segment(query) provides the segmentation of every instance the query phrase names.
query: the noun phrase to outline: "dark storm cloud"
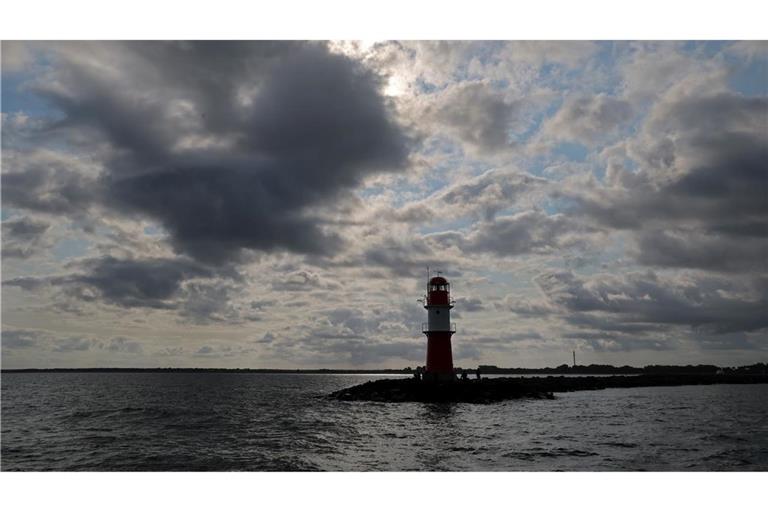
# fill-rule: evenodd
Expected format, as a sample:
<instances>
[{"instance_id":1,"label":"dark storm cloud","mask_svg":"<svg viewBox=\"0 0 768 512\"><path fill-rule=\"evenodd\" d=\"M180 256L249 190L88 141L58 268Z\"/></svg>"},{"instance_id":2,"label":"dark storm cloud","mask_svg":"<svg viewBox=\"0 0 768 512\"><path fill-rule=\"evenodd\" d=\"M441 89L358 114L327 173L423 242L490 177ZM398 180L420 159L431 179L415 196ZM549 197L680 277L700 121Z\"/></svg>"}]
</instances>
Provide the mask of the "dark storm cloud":
<instances>
[{"instance_id":1,"label":"dark storm cloud","mask_svg":"<svg viewBox=\"0 0 768 512\"><path fill-rule=\"evenodd\" d=\"M20 217L22 218L7 220L2 222L2 258L18 258L25 259L30 257L40 250L48 247L44 240L44 236L51 224L38 220L32 219L28 217Z\"/></svg>"},{"instance_id":2,"label":"dark storm cloud","mask_svg":"<svg viewBox=\"0 0 768 512\"><path fill-rule=\"evenodd\" d=\"M570 272L558 272L540 275L535 281L550 302L562 308L566 320L576 325L588 325L604 331L630 331L653 330L659 325L688 327L704 333L723 333L756 331L768 328L768 317L764 314L768 309L768 283L761 279L754 283L739 284L730 280L711 278L692 278L664 279L651 272L643 273L631 273L621 276L598 275L587 279L581 278Z\"/></svg>"},{"instance_id":3,"label":"dark storm cloud","mask_svg":"<svg viewBox=\"0 0 768 512\"><path fill-rule=\"evenodd\" d=\"M190 300L183 310L184 315L188 317L200 318L204 310L211 314L220 310L212 307L204 308L203 300L198 297L200 290L193 287L188 295L184 284L191 279L200 278L231 278L237 276L231 269L221 268L215 270L185 258L156 258L141 260L123 260L108 256L83 260L75 264L79 271L71 274L36 278L30 277L13 278L2 282L7 286L17 286L26 290L32 290L45 286L52 286L62 290L65 298L89 302L98 301L122 307L139 307L159 309L177 309L179 298L186 298Z\"/></svg>"},{"instance_id":4,"label":"dark storm cloud","mask_svg":"<svg viewBox=\"0 0 768 512\"><path fill-rule=\"evenodd\" d=\"M82 263L86 273L67 277L67 283L76 286L81 297L90 297L97 295L102 301L125 307L147 307L163 309L174 307L169 301L179 293L183 281L197 277L214 277L213 271L194 262L176 259L120 260L110 257L97 258Z\"/></svg>"},{"instance_id":5,"label":"dark storm cloud","mask_svg":"<svg viewBox=\"0 0 768 512\"><path fill-rule=\"evenodd\" d=\"M64 46L57 54L57 84L37 84L37 91L65 114L57 129L82 130L102 138L114 149L101 179L103 204L129 215L140 214L161 222L176 249L201 261L222 262L239 258L242 249L294 251L300 253L331 253L338 248L341 240L314 216L309 209L327 204L358 184L368 174L402 167L406 163L408 139L394 122L380 93L380 78L347 57L332 54L321 44L265 43L127 43L85 48ZM83 54L98 62L111 59L115 73L106 73ZM20 183L11 195L24 188Z\"/></svg>"}]
</instances>

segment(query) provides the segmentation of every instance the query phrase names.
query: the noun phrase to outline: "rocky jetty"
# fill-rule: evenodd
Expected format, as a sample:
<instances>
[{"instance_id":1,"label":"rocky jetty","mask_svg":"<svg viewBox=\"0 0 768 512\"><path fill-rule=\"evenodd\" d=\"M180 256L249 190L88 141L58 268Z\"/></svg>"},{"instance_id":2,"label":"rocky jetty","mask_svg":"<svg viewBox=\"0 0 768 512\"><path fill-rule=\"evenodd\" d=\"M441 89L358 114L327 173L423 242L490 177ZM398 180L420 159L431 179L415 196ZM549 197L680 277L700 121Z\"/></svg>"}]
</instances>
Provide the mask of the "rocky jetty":
<instances>
[{"instance_id":1,"label":"rocky jetty","mask_svg":"<svg viewBox=\"0 0 768 512\"><path fill-rule=\"evenodd\" d=\"M532 399L553 399L555 393L612 388L725 384L745 384L768 383L768 375L635 375L631 376L595 376L565 377L564 376L489 378L443 382L427 382L414 379L387 379L372 381L331 393L328 398L345 401L404 402L438 402L491 403L505 400L525 398Z\"/></svg>"}]
</instances>

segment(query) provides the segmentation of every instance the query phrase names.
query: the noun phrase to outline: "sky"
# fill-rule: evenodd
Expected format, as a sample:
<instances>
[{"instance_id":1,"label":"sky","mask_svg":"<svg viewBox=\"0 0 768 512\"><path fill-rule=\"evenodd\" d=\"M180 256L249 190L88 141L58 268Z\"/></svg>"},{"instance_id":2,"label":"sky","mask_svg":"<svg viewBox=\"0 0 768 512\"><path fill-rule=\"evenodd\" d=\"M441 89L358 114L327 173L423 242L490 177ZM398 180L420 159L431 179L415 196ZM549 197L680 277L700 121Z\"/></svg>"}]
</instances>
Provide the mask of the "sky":
<instances>
[{"instance_id":1,"label":"sky","mask_svg":"<svg viewBox=\"0 0 768 512\"><path fill-rule=\"evenodd\" d=\"M2 368L65 367L399 368L424 364L426 341L420 326L427 316L420 303L428 266L451 280L457 331L452 340L456 366L541 367L570 363L573 349L580 364L748 364L768 360L768 49L766 42L414 41L47 42L2 43Z\"/></svg>"}]
</instances>

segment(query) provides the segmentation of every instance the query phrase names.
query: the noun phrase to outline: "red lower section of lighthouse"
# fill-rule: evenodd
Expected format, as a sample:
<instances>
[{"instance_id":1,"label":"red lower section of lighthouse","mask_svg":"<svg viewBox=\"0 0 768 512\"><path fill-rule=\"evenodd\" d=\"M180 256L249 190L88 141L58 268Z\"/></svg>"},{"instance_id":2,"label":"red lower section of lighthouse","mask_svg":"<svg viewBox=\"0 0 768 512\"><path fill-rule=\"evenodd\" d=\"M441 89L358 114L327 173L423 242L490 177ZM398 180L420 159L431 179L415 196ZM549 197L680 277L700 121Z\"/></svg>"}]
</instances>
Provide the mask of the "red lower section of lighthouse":
<instances>
[{"instance_id":1,"label":"red lower section of lighthouse","mask_svg":"<svg viewBox=\"0 0 768 512\"><path fill-rule=\"evenodd\" d=\"M426 332L428 340L427 349L426 372L434 374L448 374L453 375L454 372L452 359L451 340L452 332L448 331L442 332L433 332Z\"/></svg>"}]
</instances>

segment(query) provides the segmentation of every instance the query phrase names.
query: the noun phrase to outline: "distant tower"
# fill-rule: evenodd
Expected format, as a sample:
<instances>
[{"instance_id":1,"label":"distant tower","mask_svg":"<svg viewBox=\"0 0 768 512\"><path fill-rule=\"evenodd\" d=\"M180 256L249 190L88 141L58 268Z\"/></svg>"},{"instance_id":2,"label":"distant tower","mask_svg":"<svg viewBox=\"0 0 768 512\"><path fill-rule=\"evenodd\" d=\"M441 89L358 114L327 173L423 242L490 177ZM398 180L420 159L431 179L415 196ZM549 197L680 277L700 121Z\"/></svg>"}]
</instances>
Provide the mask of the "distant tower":
<instances>
[{"instance_id":1,"label":"distant tower","mask_svg":"<svg viewBox=\"0 0 768 512\"><path fill-rule=\"evenodd\" d=\"M436 380L453 380L455 376L452 359L451 340L452 335L455 331L455 324L450 323L450 311L453 307L453 302L450 298L450 283L439 275L428 280L426 296L424 302L424 306L427 311L428 322L422 325L422 330L427 337L426 373L425 378Z\"/></svg>"},{"instance_id":2,"label":"distant tower","mask_svg":"<svg viewBox=\"0 0 768 512\"><path fill-rule=\"evenodd\" d=\"M575 350L573 350L573 367L575 368L576 365Z\"/></svg>"}]
</instances>

